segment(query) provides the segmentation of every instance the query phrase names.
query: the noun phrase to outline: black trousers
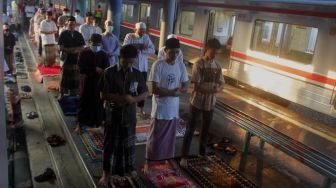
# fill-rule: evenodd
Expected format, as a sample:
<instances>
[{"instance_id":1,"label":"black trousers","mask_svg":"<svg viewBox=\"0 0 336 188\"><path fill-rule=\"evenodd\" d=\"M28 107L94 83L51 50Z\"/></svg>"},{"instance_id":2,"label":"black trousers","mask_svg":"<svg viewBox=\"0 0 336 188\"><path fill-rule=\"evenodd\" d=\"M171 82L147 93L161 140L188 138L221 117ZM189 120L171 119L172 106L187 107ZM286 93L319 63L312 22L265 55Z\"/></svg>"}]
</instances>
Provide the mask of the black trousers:
<instances>
[{"instance_id":1,"label":"black trousers","mask_svg":"<svg viewBox=\"0 0 336 188\"><path fill-rule=\"evenodd\" d=\"M143 101L139 101L137 104L137 105L139 108L143 108L145 104L145 100L141 100ZM142 74L144 78L145 82L147 82L147 72L142 72Z\"/></svg>"},{"instance_id":2,"label":"black trousers","mask_svg":"<svg viewBox=\"0 0 336 188\"><path fill-rule=\"evenodd\" d=\"M39 35L39 39L38 48L38 53L41 57L42 55L42 42L41 35Z\"/></svg>"},{"instance_id":3,"label":"black trousers","mask_svg":"<svg viewBox=\"0 0 336 188\"><path fill-rule=\"evenodd\" d=\"M189 121L187 125L186 132L183 140L182 151L182 157L184 157L188 156L190 147L194 132L196 128L199 121L199 118L202 117L202 125L200 133L199 154L201 155L205 155L206 153L207 142L209 129L213 118L213 110L207 111L199 109L192 105L190 105L190 117Z\"/></svg>"}]
</instances>

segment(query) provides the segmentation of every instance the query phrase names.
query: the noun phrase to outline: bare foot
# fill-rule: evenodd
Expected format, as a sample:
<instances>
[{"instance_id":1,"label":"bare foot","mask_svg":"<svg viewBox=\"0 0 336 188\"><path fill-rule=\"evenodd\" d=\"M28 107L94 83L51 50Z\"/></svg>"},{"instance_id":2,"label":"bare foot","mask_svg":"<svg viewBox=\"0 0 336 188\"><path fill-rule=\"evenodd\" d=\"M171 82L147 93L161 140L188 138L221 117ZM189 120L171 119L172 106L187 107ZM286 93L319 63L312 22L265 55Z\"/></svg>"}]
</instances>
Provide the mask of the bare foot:
<instances>
[{"instance_id":1,"label":"bare foot","mask_svg":"<svg viewBox=\"0 0 336 188\"><path fill-rule=\"evenodd\" d=\"M131 172L131 177L133 178L137 178L137 176L138 176L136 171L134 170L132 171Z\"/></svg>"},{"instance_id":2,"label":"bare foot","mask_svg":"<svg viewBox=\"0 0 336 188\"><path fill-rule=\"evenodd\" d=\"M108 183L108 178L107 177L103 175L99 180L99 186L100 188L104 188L107 187Z\"/></svg>"},{"instance_id":3,"label":"bare foot","mask_svg":"<svg viewBox=\"0 0 336 188\"><path fill-rule=\"evenodd\" d=\"M180 165L183 167L187 167L187 160L184 158L183 157L180 161Z\"/></svg>"},{"instance_id":4,"label":"bare foot","mask_svg":"<svg viewBox=\"0 0 336 188\"><path fill-rule=\"evenodd\" d=\"M146 176L147 175L149 174L149 166L147 160L144 165L143 172Z\"/></svg>"},{"instance_id":5,"label":"bare foot","mask_svg":"<svg viewBox=\"0 0 336 188\"><path fill-rule=\"evenodd\" d=\"M77 134L81 134L81 129L79 125L78 124L74 130L74 132L79 133Z\"/></svg>"}]
</instances>

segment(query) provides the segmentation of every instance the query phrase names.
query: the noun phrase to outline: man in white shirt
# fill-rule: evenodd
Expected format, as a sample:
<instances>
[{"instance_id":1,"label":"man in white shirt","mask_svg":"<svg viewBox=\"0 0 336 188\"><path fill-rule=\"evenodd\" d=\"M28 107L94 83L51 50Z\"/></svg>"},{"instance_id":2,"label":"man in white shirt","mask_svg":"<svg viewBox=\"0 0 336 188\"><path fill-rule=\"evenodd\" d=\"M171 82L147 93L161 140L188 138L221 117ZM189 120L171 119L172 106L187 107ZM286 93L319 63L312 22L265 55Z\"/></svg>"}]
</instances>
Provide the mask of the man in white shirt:
<instances>
[{"instance_id":1,"label":"man in white shirt","mask_svg":"<svg viewBox=\"0 0 336 188\"><path fill-rule=\"evenodd\" d=\"M78 31L79 31L80 24L81 25L85 23L84 21L84 18L80 15L80 11L81 10L77 9L75 11L75 16L74 16L76 20L76 25L75 30Z\"/></svg>"},{"instance_id":2,"label":"man in white shirt","mask_svg":"<svg viewBox=\"0 0 336 188\"><path fill-rule=\"evenodd\" d=\"M95 31L95 29L92 24L93 20L93 18L91 14L87 14L85 18L85 20L86 22L79 27L79 31L82 35L84 39L86 45L88 45L89 41L89 40L91 36Z\"/></svg>"},{"instance_id":3,"label":"man in white shirt","mask_svg":"<svg viewBox=\"0 0 336 188\"><path fill-rule=\"evenodd\" d=\"M180 63L176 62L176 57L178 56L180 49L180 44L178 39L172 38L166 41L165 49L166 55L165 59L158 59L153 65L149 75L149 80L152 84L153 95L152 100L152 107L151 118L152 118L149 136L146 147L146 161L144 169L144 173L148 173L149 167L148 161L167 160L174 159L175 152L176 132L176 128L179 123L179 96L183 93L187 92L188 74L185 65ZM169 164L174 167L173 163Z\"/></svg>"},{"instance_id":4,"label":"man in white shirt","mask_svg":"<svg viewBox=\"0 0 336 188\"><path fill-rule=\"evenodd\" d=\"M56 25L52 19L52 12L47 12L46 19L41 22L40 26L40 30L42 42L43 50L43 55L44 65L47 66L52 66L55 64L56 56L56 50L57 52L55 37L56 32L57 34L57 29Z\"/></svg>"},{"instance_id":5,"label":"man in white shirt","mask_svg":"<svg viewBox=\"0 0 336 188\"><path fill-rule=\"evenodd\" d=\"M96 18L94 18L93 21L94 33L96 33L102 35L102 30L99 25L99 21L98 23L99 20Z\"/></svg>"},{"instance_id":6,"label":"man in white shirt","mask_svg":"<svg viewBox=\"0 0 336 188\"><path fill-rule=\"evenodd\" d=\"M134 33L130 33L126 35L124 41L123 46L126 45L131 44L135 46L138 50L138 54L137 61L133 66L135 68L139 70L143 75L145 80L147 80L148 64L148 56L154 54L155 52L155 48L150 38L146 33L146 25L144 22L140 22L135 25L135 31ZM143 109L144 107L144 101L140 101L137 106L140 108L140 114L141 116L146 115Z\"/></svg>"}]
</instances>

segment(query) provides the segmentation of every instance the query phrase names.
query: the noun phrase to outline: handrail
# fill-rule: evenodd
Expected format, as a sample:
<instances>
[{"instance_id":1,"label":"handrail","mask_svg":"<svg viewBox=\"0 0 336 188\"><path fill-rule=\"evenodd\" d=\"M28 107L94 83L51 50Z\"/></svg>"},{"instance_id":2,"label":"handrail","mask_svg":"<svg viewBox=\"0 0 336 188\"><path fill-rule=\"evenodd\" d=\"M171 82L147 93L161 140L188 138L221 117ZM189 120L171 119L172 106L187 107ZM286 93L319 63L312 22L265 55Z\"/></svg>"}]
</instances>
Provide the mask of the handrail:
<instances>
[{"instance_id":1,"label":"handrail","mask_svg":"<svg viewBox=\"0 0 336 188\"><path fill-rule=\"evenodd\" d=\"M244 129L256 136L272 145L276 148L286 153L315 170L336 181L336 160L329 157L314 149L309 147L270 127L260 121L255 119L243 112L233 108L226 104L218 100L216 107L223 112L224 117L236 123Z\"/></svg>"}]
</instances>

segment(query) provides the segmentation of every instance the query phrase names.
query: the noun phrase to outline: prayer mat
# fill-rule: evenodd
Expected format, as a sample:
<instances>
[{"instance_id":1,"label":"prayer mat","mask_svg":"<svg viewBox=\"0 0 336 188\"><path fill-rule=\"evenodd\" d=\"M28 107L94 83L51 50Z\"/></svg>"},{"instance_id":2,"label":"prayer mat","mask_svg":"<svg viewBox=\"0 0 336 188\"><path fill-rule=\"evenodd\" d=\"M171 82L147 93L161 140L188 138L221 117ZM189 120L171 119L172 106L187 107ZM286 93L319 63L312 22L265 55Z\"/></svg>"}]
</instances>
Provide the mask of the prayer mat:
<instances>
[{"instance_id":1,"label":"prayer mat","mask_svg":"<svg viewBox=\"0 0 336 188\"><path fill-rule=\"evenodd\" d=\"M76 116L78 112L79 102L79 96L63 96L61 100L58 101L61 108L65 116Z\"/></svg>"},{"instance_id":2,"label":"prayer mat","mask_svg":"<svg viewBox=\"0 0 336 188\"><path fill-rule=\"evenodd\" d=\"M81 135L80 133L80 138L86 149L91 162L102 162L102 154L103 150L104 136L102 131L101 130L91 131L87 131L84 127Z\"/></svg>"},{"instance_id":3,"label":"prayer mat","mask_svg":"<svg viewBox=\"0 0 336 188\"><path fill-rule=\"evenodd\" d=\"M189 175L180 168L176 162L174 166L176 166L174 169L170 164L166 164L166 162L150 162L149 165L149 172L147 176L147 177L152 184L153 184L155 188L196 188L200 187Z\"/></svg>"},{"instance_id":4,"label":"prayer mat","mask_svg":"<svg viewBox=\"0 0 336 188\"><path fill-rule=\"evenodd\" d=\"M55 65L51 67L43 65L44 64L39 64L38 67L38 69L43 76L56 75L60 75L61 69L60 65L59 64L55 64Z\"/></svg>"},{"instance_id":5,"label":"prayer mat","mask_svg":"<svg viewBox=\"0 0 336 188\"><path fill-rule=\"evenodd\" d=\"M189 158L187 161L188 166L184 169L198 182L200 186L204 187L215 188L255 188L256 185L230 166L224 161L220 158L214 155L210 155L212 156L202 157L203 158L197 157Z\"/></svg>"}]
</instances>

